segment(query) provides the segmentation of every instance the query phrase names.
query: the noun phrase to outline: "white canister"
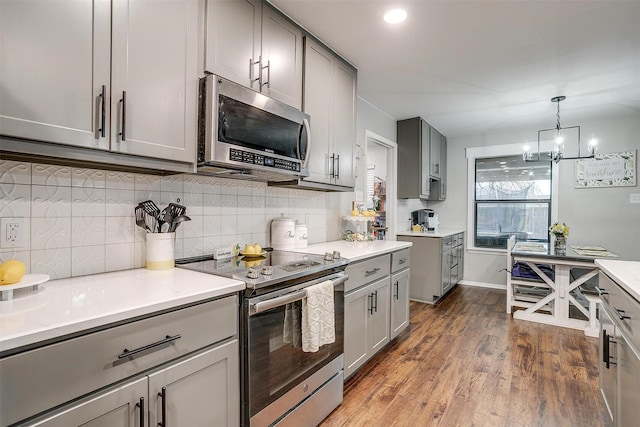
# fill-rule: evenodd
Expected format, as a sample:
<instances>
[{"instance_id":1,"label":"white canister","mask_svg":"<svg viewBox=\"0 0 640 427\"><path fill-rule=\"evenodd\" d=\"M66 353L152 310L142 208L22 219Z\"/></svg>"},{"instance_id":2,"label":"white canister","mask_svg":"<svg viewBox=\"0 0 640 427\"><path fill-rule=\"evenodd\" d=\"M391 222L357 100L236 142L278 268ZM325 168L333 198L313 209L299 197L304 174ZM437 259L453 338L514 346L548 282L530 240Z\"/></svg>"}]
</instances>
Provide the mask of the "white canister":
<instances>
[{"instance_id":1,"label":"white canister","mask_svg":"<svg viewBox=\"0 0 640 427\"><path fill-rule=\"evenodd\" d=\"M274 218L271 223L271 245L274 250L291 250L295 249L295 223L293 219L285 217L283 213L279 218Z\"/></svg>"},{"instance_id":2,"label":"white canister","mask_svg":"<svg viewBox=\"0 0 640 427\"><path fill-rule=\"evenodd\" d=\"M146 249L146 268L150 270L162 270L174 268L174 248L175 232L169 233L147 233L146 236L147 240Z\"/></svg>"},{"instance_id":3,"label":"white canister","mask_svg":"<svg viewBox=\"0 0 640 427\"><path fill-rule=\"evenodd\" d=\"M300 224L296 223L295 228L295 248L298 249L302 248L306 248L308 243L308 227L304 224Z\"/></svg>"}]
</instances>

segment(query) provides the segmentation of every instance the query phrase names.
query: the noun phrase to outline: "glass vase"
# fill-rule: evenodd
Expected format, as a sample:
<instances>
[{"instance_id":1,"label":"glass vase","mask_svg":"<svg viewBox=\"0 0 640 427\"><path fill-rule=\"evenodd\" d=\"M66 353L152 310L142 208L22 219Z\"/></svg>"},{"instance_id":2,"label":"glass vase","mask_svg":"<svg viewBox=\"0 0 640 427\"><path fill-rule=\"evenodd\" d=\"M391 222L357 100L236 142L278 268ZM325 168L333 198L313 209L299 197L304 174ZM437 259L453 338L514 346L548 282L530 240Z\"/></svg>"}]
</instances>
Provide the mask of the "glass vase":
<instances>
[{"instance_id":1,"label":"glass vase","mask_svg":"<svg viewBox=\"0 0 640 427\"><path fill-rule=\"evenodd\" d=\"M566 246L567 240L565 236L561 234L554 234L554 239L553 246L555 255L556 254L566 254Z\"/></svg>"}]
</instances>

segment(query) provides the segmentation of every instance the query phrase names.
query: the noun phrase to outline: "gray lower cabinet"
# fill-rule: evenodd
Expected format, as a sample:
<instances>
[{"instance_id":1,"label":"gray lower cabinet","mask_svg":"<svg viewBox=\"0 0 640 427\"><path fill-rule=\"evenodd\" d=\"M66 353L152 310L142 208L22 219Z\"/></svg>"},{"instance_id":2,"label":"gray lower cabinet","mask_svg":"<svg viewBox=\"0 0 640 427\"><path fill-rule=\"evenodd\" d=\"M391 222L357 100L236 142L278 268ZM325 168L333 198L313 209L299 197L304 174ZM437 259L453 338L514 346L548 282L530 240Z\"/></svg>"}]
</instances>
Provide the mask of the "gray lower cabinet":
<instances>
[{"instance_id":1,"label":"gray lower cabinet","mask_svg":"<svg viewBox=\"0 0 640 427\"><path fill-rule=\"evenodd\" d=\"M391 256L387 254L360 261L349 265L346 270L349 278L345 284L344 329L345 333L344 342L344 378L348 378L372 356L389 342L390 306L390 274Z\"/></svg>"},{"instance_id":2,"label":"gray lower cabinet","mask_svg":"<svg viewBox=\"0 0 640 427\"><path fill-rule=\"evenodd\" d=\"M387 276L345 295L345 379L352 374L380 349L390 341L389 334L389 277Z\"/></svg>"},{"instance_id":3,"label":"gray lower cabinet","mask_svg":"<svg viewBox=\"0 0 640 427\"><path fill-rule=\"evenodd\" d=\"M421 235L399 235L397 240L412 242L410 278L410 299L426 303L435 303L450 291L462 278L464 259L464 232L442 237L433 237Z\"/></svg>"},{"instance_id":4,"label":"gray lower cabinet","mask_svg":"<svg viewBox=\"0 0 640 427\"><path fill-rule=\"evenodd\" d=\"M599 312L601 329L600 333L601 343L599 351L600 359L600 389L615 426L626 426L637 425L640 414L640 331L638 327L640 323L640 302L630 295L618 284L601 271L599 278L599 286L602 303Z\"/></svg>"},{"instance_id":5,"label":"gray lower cabinet","mask_svg":"<svg viewBox=\"0 0 640 427\"><path fill-rule=\"evenodd\" d=\"M197 304L111 327L107 325L101 330L1 358L0 407L0 427L19 426L127 426L186 425L238 426L239 420L239 354L237 336L238 303L235 295ZM162 422L162 407L166 416Z\"/></svg>"},{"instance_id":6,"label":"gray lower cabinet","mask_svg":"<svg viewBox=\"0 0 640 427\"><path fill-rule=\"evenodd\" d=\"M20 425L56 427L82 426L93 427L121 427L169 425L214 426L237 426L239 421L239 394L237 377L238 367L238 343L235 339L225 344L208 349L186 359L172 364L148 375L107 390L95 393L86 398L39 418ZM163 418L163 404L165 409Z\"/></svg>"},{"instance_id":7,"label":"gray lower cabinet","mask_svg":"<svg viewBox=\"0 0 640 427\"><path fill-rule=\"evenodd\" d=\"M391 301L390 338L393 339L399 335L403 330L409 326L409 299L410 277L410 249L403 249L403 250L392 253L391 270Z\"/></svg>"}]
</instances>

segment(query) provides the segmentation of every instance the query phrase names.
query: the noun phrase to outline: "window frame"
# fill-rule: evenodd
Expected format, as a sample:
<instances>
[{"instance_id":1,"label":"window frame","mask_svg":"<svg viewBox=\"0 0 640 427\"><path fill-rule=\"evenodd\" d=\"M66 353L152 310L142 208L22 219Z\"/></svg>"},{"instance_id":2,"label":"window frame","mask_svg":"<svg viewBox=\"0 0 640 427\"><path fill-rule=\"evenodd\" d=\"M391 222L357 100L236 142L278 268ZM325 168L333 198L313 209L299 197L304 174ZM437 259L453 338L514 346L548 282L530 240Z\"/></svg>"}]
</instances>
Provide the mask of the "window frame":
<instances>
[{"instance_id":1,"label":"window frame","mask_svg":"<svg viewBox=\"0 0 640 427\"><path fill-rule=\"evenodd\" d=\"M467 249L472 252L485 253L506 253L506 249L479 247L475 246L476 214L477 204L475 198L476 159L522 155L523 149L523 144L506 144L481 147L474 147L466 148L467 168L467 176L468 180L467 187L468 192L467 201L467 237ZM558 205L557 201L558 189L558 174L557 163L551 162L551 180L550 223L557 221L558 213ZM527 202L536 202L533 199Z\"/></svg>"}]
</instances>

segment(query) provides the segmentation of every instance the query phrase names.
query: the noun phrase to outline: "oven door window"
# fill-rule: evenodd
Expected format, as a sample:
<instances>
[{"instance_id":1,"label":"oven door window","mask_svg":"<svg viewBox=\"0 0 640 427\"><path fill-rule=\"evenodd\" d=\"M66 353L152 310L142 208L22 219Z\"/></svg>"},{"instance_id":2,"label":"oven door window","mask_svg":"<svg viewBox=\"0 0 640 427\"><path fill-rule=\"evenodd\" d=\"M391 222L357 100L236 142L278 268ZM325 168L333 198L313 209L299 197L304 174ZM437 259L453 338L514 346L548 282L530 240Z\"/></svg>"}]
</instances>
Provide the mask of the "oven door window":
<instances>
[{"instance_id":1,"label":"oven door window","mask_svg":"<svg viewBox=\"0 0 640 427\"><path fill-rule=\"evenodd\" d=\"M336 291L334 300L336 316L336 343L324 345L316 352L303 352L301 338L301 313L302 301L298 301L281 306L250 317L248 339L249 398L250 418L256 414L334 359L343 353L343 313L344 295L342 291Z\"/></svg>"},{"instance_id":2,"label":"oven door window","mask_svg":"<svg viewBox=\"0 0 640 427\"><path fill-rule=\"evenodd\" d=\"M218 112L218 141L288 157L294 159L298 159L298 141L300 137L302 151L306 153L306 133L302 131L303 125L295 122L223 95L219 95Z\"/></svg>"}]
</instances>

